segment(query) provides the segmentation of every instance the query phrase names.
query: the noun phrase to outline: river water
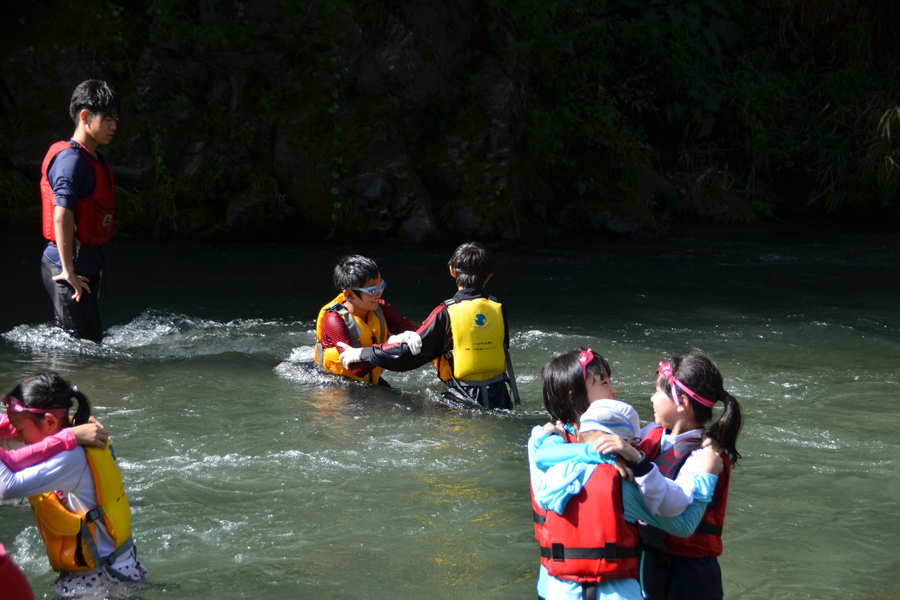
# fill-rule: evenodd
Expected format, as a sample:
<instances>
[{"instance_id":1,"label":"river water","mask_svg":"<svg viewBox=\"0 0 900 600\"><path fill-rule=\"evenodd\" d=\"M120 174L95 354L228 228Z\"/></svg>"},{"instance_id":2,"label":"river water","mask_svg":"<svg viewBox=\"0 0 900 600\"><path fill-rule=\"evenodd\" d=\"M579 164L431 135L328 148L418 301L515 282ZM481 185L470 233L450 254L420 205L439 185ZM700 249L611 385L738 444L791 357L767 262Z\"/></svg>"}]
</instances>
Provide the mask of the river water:
<instances>
[{"instance_id":1,"label":"river water","mask_svg":"<svg viewBox=\"0 0 900 600\"><path fill-rule=\"evenodd\" d=\"M633 404L645 420L651 417L652 374L659 360L697 346L716 358L729 390L742 404L746 423L738 445L743 457L733 473L721 561L727 598L897 598L900 493L897 401L900 353L900 260L897 234L820 233L754 239L686 235L651 241L588 241L502 248L489 290L506 304L522 404L508 415L474 412L443 404L431 369L387 375L393 390L332 383L310 371L316 311L334 296L329 275L337 256L353 250L376 258L388 284L384 298L416 322L455 290L445 265L454 246L377 245L310 247L293 244L114 243L108 250L109 280L102 309L108 336L103 346L74 341L41 325L50 310L37 274L41 244L2 242L6 290L0 322L0 391L33 371L59 370L91 398L96 414L111 431L131 501L136 542L151 582L137 597L206 599L257 598L533 598L539 557L531 523L525 443L531 427L544 421L539 370L552 356L577 346L591 346L609 359L620 398ZM52 574L27 505L0 502L0 540L27 574L39 597L52 597Z\"/></svg>"}]
</instances>

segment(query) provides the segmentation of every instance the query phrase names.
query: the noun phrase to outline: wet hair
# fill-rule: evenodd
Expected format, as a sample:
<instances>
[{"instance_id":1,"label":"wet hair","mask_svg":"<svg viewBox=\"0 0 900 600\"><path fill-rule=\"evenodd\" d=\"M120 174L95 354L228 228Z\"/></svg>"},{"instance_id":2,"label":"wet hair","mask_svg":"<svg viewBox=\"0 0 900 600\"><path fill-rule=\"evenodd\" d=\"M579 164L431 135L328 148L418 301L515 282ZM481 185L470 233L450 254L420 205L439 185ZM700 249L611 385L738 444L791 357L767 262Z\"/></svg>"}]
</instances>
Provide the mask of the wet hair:
<instances>
[{"instance_id":1,"label":"wet hair","mask_svg":"<svg viewBox=\"0 0 900 600\"><path fill-rule=\"evenodd\" d=\"M379 269L377 265L372 259L359 255L349 255L341 258L334 269L333 275L333 279L336 291L341 292L348 289L364 287L367 281L378 278L379 273Z\"/></svg>"},{"instance_id":2,"label":"wet hair","mask_svg":"<svg viewBox=\"0 0 900 600\"><path fill-rule=\"evenodd\" d=\"M494 271L495 259L491 251L483 244L476 242L468 242L457 247L447 264L454 268L457 274L456 279L458 287L471 288L481 289L485 286L487 279Z\"/></svg>"},{"instance_id":3,"label":"wet hair","mask_svg":"<svg viewBox=\"0 0 900 600\"><path fill-rule=\"evenodd\" d=\"M77 127L81 110L86 109L92 118L98 114L104 117L118 117L120 110L120 104L117 94L105 81L90 79L78 85L74 91L70 101L70 115Z\"/></svg>"},{"instance_id":4,"label":"wet hair","mask_svg":"<svg viewBox=\"0 0 900 600\"><path fill-rule=\"evenodd\" d=\"M82 393L73 389L72 385L56 372L35 374L25 379L12 390L9 395L19 399L24 407L49 410L71 408L76 401L78 406L74 418L74 424L79 425L87 423L90 416L90 404L86 396ZM42 423L46 415L24 412L20 415ZM68 419L61 420L63 427L69 427Z\"/></svg>"},{"instance_id":5,"label":"wet hair","mask_svg":"<svg viewBox=\"0 0 900 600\"><path fill-rule=\"evenodd\" d=\"M683 356L677 356L670 361L673 367L673 375L691 390L705 399L723 403L724 409L722 416L717 421L707 428L707 435L717 441L727 454L732 465L736 464L741 457L736 447L736 442L742 426L742 413L740 405L736 399L724 389L723 378L716 364L709 356L699 351L693 351ZM679 394L682 400L686 398L690 403L695 420L705 428L712 419L712 408L704 405L685 394ZM660 382L659 389L671 397L671 388Z\"/></svg>"},{"instance_id":6,"label":"wet hair","mask_svg":"<svg viewBox=\"0 0 900 600\"><path fill-rule=\"evenodd\" d=\"M601 381L606 377L611 376L611 369L605 358L595 352L592 361L586 365L584 374L578 356L587 348L579 348L558 356L545 365L542 370L544 407L552 417L568 425L576 425L581 416L590 406L585 380L585 375L598 377Z\"/></svg>"}]
</instances>

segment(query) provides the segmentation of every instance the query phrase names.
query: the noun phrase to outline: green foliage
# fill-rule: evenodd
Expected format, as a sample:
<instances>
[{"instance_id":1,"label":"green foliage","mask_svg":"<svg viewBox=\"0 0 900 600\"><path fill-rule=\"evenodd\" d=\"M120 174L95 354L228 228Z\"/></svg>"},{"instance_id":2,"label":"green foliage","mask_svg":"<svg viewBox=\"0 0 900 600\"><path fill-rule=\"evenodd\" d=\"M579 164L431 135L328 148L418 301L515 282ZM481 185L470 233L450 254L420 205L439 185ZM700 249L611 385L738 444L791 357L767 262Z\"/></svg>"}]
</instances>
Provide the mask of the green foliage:
<instances>
[{"instance_id":1,"label":"green foliage","mask_svg":"<svg viewBox=\"0 0 900 600\"><path fill-rule=\"evenodd\" d=\"M159 235L163 230L163 223L166 221L172 232L177 232L178 228L177 209L175 199L175 186L174 177L165 152L158 125L151 116L151 107L143 102L138 108L150 140L154 160L155 186L155 201L156 213L154 234Z\"/></svg>"},{"instance_id":2,"label":"green foliage","mask_svg":"<svg viewBox=\"0 0 900 600\"><path fill-rule=\"evenodd\" d=\"M0 210L7 215L16 213L27 209L31 206L36 206L37 191L35 186L25 177L13 169L0 169Z\"/></svg>"},{"instance_id":3,"label":"green foliage","mask_svg":"<svg viewBox=\"0 0 900 600\"><path fill-rule=\"evenodd\" d=\"M0 128L0 210L9 219L26 213L31 209L37 209L40 205L38 188L24 176L12 168L12 164L8 161L13 151L7 133Z\"/></svg>"},{"instance_id":4,"label":"green foliage","mask_svg":"<svg viewBox=\"0 0 900 600\"><path fill-rule=\"evenodd\" d=\"M720 214L721 206L730 206L726 220L752 222L770 215L777 204L798 207L810 191L824 200L826 211L877 204L900 209L890 149L876 139L875 130L890 131L891 118L877 123L876 110L884 111L884 97L900 96L896 55L876 63L870 59L874 32L881 32L877 11L892 11L873 0L849 19L832 4L801 0L582 0L494 0L503 18L494 30L498 51L504 51L507 38L517 40L509 50L530 56L532 96L527 117L526 148L537 164L544 166L543 179L556 182L556 195L563 200L604 207L628 216L653 215L652 204L640 173L649 167L686 172L688 192L671 210L687 215ZM804 26L795 34L816 48L798 68L794 49L785 43L784 30L799 22ZM745 190L749 201L732 202L735 191ZM822 56L830 56L831 64L823 70ZM827 49L816 40L829 39Z\"/></svg>"}]
</instances>

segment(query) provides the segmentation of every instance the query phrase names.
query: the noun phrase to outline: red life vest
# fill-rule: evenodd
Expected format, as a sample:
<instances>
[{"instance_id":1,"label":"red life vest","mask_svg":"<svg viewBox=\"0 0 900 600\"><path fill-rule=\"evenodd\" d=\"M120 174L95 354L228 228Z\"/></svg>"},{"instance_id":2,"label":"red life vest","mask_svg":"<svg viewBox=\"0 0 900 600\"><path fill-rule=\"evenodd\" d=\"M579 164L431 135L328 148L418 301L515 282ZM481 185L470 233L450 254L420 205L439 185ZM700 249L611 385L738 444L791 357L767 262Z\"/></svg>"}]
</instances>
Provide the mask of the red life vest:
<instances>
[{"instance_id":1,"label":"red life vest","mask_svg":"<svg viewBox=\"0 0 900 600\"><path fill-rule=\"evenodd\" d=\"M91 166L95 180L94 188L90 196L77 200L75 211L76 225L76 236L83 247L99 247L112 238L114 228L113 219L116 208L114 198L114 182L112 173L107 161L98 151L96 159L81 145L73 141L61 141L52 145L44 158L41 170L42 176L40 185L42 202L43 230L44 238L56 243L54 220L54 205L55 197L47 175L51 162L60 152L72 148L76 148Z\"/></svg>"},{"instance_id":2,"label":"red life vest","mask_svg":"<svg viewBox=\"0 0 900 600\"><path fill-rule=\"evenodd\" d=\"M641 537L645 543L659 547L669 554L691 558L709 556L716 557L722 554L722 544L721 535L725 516L731 465L728 457L723 455L724 469L719 476L712 502L710 502L695 532L687 538L681 538L667 534L651 526L641 526ZM693 450L700 446L701 442L699 439L682 442L664 452L660 451L664 428L658 427L650 431L637 447L650 458L667 478L674 479Z\"/></svg>"},{"instance_id":3,"label":"red life vest","mask_svg":"<svg viewBox=\"0 0 900 600\"><path fill-rule=\"evenodd\" d=\"M548 511L545 524L547 542L541 546L541 562L549 574L557 578L586 584L618 579L637 579L639 575L639 535L637 525L625 522L622 500L621 479L613 465L599 464L594 470L581 492L569 500L562 515Z\"/></svg>"},{"instance_id":4,"label":"red life vest","mask_svg":"<svg viewBox=\"0 0 900 600\"><path fill-rule=\"evenodd\" d=\"M529 486L531 495L535 533L535 537L542 547L546 545L545 532L546 532L545 523L548 511L541 508L536 502L533 490L533 487ZM576 443L578 439L567 431L564 438L566 443Z\"/></svg>"}]
</instances>

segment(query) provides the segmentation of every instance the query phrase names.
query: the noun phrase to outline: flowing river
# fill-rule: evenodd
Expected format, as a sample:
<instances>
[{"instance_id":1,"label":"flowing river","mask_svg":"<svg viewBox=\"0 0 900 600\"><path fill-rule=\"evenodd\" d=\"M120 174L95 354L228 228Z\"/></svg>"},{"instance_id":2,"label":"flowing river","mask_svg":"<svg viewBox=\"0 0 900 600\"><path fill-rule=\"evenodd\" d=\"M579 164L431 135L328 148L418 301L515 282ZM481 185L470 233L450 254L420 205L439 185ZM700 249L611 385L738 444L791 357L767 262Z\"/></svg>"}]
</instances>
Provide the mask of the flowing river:
<instances>
[{"instance_id":1,"label":"flowing river","mask_svg":"<svg viewBox=\"0 0 900 600\"><path fill-rule=\"evenodd\" d=\"M506 305L522 404L512 413L488 414L444 404L432 369L386 374L393 390L335 383L312 372L315 313L334 296L330 270L340 255L355 251L375 258L387 283L385 299L416 323L456 290L445 265L454 245L418 246L397 244L317 247L285 244L113 243L108 250L108 282L101 305L107 337L103 346L73 340L42 325L51 311L39 278L40 242L1 242L6 289L0 323L0 393L34 371L58 370L90 397L96 415L111 431L133 510L133 528L140 557L149 570L149 584L136 597L228 600L234 598L533 599L539 559L531 518L525 443L532 427L545 421L539 369L552 357L576 346L589 346L609 359L619 399L632 403L646 422L651 417L652 376L660 359L697 347L713 355L744 411L745 425L737 446L744 456L733 473L724 532L723 574L726 598L898 598L900 471L898 391L900 384L900 235L830 232L760 239L694 237L688 233L662 240L504 246L488 290ZM54 597L52 573L27 504L0 502L0 539L27 575L38 597Z\"/></svg>"}]
</instances>

